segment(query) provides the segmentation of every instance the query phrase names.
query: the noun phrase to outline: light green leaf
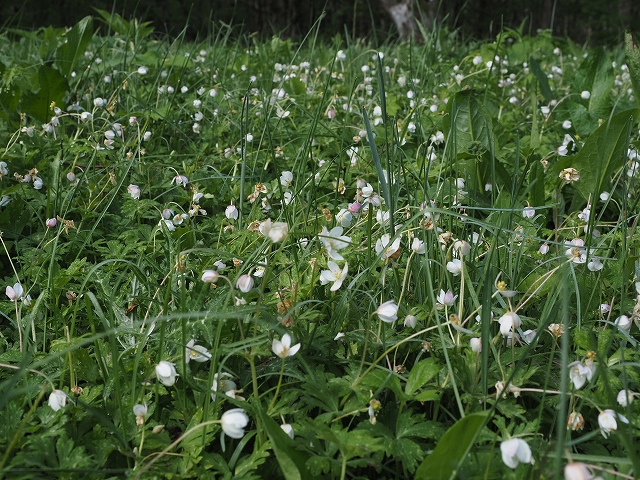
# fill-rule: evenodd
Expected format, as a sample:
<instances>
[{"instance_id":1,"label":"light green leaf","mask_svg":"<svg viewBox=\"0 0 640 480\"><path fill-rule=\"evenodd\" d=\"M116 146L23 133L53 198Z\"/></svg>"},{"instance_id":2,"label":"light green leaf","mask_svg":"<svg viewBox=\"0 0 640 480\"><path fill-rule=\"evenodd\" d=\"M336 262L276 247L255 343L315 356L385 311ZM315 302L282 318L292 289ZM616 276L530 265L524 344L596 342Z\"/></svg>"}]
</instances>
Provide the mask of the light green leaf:
<instances>
[{"instance_id":1,"label":"light green leaf","mask_svg":"<svg viewBox=\"0 0 640 480\"><path fill-rule=\"evenodd\" d=\"M92 17L88 16L81 20L69 31L63 36L64 42L57 50L55 55L57 68L63 75L68 76L72 71L77 61L84 53L88 44L91 40L93 36L93 24Z\"/></svg>"},{"instance_id":2,"label":"light green leaf","mask_svg":"<svg viewBox=\"0 0 640 480\"><path fill-rule=\"evenodd\" d=\"M434 358L430 357L417 363L411 370L405 388L405 393L410 396L414 394L419 389L425 385L436 376L440 369L440 365L438 365ZM437 399L437 391L436 394Z\"/></svg>"}]
</instances>

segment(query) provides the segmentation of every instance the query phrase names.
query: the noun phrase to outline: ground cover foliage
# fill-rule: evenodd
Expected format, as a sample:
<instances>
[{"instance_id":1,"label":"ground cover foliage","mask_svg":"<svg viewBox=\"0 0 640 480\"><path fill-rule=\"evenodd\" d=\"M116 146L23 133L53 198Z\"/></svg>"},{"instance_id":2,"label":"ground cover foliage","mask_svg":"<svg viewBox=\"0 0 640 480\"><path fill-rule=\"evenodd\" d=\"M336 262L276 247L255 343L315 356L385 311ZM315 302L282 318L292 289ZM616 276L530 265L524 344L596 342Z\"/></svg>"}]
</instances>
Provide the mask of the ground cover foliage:
<instances>
[{"instance_id":1,"label":"ground cover foliage","mask_svg":"<svg viewBox=\"0 0 640 480\"><path fill-rule=\"evenodd\" d=\"M424 30L417 41L374 46L337 37L327 44L311 34L299 45L289 40L236 39L227 26L199 43L153 39L151 26L101 12L67 30L5 31L0 37L2 277L5 287L0 335L0 475L9 478L472 478L631 478L638 475L638 320L638 104L633 89L640 67L640 55L630 38L626 50L588 50L541 32L535 38L507 29L491 42L462 44L448 29Z\"/></svg>"}]
</instances>

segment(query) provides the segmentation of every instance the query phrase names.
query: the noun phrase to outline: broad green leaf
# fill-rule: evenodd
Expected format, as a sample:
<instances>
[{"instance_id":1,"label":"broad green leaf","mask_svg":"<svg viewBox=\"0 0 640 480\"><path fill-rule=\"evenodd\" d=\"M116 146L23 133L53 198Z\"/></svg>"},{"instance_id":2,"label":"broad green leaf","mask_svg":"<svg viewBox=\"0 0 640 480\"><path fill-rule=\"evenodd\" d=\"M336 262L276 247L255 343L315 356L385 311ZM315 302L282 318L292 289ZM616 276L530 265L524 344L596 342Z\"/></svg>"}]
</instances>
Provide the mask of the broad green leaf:
<instances>
[{"instance_id":1,"label":"broad green leaf","mask_svg":"<svg viewBox=\"0 0 640 480\"><path fill-rule=\"evenodd\" d=\"M52 101L60 106L64 104L63 99L68 89L68 84L66 78L53 68L43 64L39 69L37 75L39 87L37 91L24 93L21 100L21 111L32 116L43 123L48 122L53 114L50 108Z\"/></svg>"},{"instance_id":2,"label":"broad green leaf","mask_svg":"<svg viewBox=\"0 0 640 480\"><path fill-rule=\"evenodd\" d=\"M626 150L628 145L630 132L633 120L633 116L639 113L635 110L628 110L613 116L610 121L603 124L589 137L576 157L570 160L571 166L579 171L580 180L572 184L584 199L588 200L590 196L597 199L601 191L609 189L611 175L617 169L621 168L626 160Z\"/></svg>"},{"instance_id":3,"label":"broad green leaf","mask_svg":"<svg viewBox=\"0 0 640 480\"><path fill-rule=\"evenodd\" d=\"M611 90L613 86L614 78L613 69L611 65L611 61L602 49L599 48L586 58L576 74L573 87L577 93L584 91L590 91L590 96L588 102L588 110L596 116L604 118L611 112Z\"/></svg>"},{"instance_id":4,"label":"broad green leaf","mask_svg":"<svg viewBox=\"0 0 640 480\"><path fill-rule=\"evenodd\" d=\"M446 137L455 142L456 153L468 152L475 155L479 155L486 151L491 149L493 140L491 131L492 125L492 120L482 103L478 93L471 90L465 90L455 93L448 105L448 115L444 118L443 125Z\"/></svg>"},{"instance_id":5,"label":"broad green leaf","mask_svg":"<svg viewBox=\"0 0 640 480\"><path fill-rule=\"evenodd\" d=\"M467 456L470 449L485 423L487 412L483 412L469 415L461 419L447 431L439 442L434 450L421 464L416 473L415 480L447 480L453 478Z\"/></svg>"},{"instance_id":6,"label":"broad green leaf","mask_svg":"<svg viewBox=\"0 0 640 480\"><path fill-rule=\"evenodd\" d=\"M405 388L405 393L410 396L414 394L419 389L425 385L439 373L440 367L433 357L431 357L417 363L416 365L412 367Z\"/></svg>"},{"instance_id":7,"label":"broad green leaf","mask_svg":"<svg viewBox=\"0 0 640 480\"><path fill-rule=\"evenodd\" d=\"M278 424L265 413L263 409L259 409L258 411L262 425L265 429L268 436L272 444L275 455L283 475L286 480L303 480L313 478L305 464L309 457L300 450L295 449L295 442L282 430Z\"/></svg>"},{"instance_id":8,"label":"broad green leaf","mask_svg":"<svg viewBox=\"0 0 640 480\"><path fill-rule=\"evenodd\" d=\"M91 40L93 36L93 24L92 17L88 16L81 20L68 32L63 36L64 42L57 50L55 55L56 61L56 66L63 75L68 76L72 71L77 61L84 53L88 44Z\"/></svg>"}]
</instances>

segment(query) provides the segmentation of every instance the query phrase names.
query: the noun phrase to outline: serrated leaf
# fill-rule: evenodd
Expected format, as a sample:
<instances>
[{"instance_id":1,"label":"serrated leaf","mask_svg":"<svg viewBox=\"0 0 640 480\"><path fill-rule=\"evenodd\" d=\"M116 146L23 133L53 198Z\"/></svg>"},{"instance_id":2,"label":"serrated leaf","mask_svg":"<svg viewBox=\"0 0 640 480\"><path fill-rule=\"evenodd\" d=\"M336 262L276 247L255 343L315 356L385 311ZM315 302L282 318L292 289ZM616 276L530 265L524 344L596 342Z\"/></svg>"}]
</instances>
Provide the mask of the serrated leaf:
<instances>
[{"instance_id":1,"label":"serrated leaf","mask_svg":"<svg viewBox=\"0 0 640 480\"><path fill-rule=\"evenodd\" d=\"M412 367L405 388L405 393L410 396L414 394L419 389L425 385L438 374L440 367L432 357L431 357L417 363L417 364Z\"/></svg>"},{"instance_id":2,"label":"serrated leaf","mask_svg":"<svg viewBox=\"0 0 640 480\"><path fill-rule=\"evenodd\" d=\"M487 411L466 416L457 422L447 431L439 442L434 450L421 464L416 473L415 480L448 480L453 478L467 456L470 449L473 443L483 427L487 416Z\"/></svg>"}]
</instances>

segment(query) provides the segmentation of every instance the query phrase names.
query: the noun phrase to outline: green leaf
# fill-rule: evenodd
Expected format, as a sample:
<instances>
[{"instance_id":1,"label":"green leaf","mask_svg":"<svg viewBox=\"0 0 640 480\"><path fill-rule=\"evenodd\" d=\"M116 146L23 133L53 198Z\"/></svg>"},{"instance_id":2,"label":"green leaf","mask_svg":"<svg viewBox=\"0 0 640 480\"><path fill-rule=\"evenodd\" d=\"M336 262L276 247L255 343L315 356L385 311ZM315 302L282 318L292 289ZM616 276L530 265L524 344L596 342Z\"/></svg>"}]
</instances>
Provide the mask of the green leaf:
<instances>
[{"instance_id":1,"label":"green leaf","mask_svg":"<svg viewBox=\"0 0 640 480\"><path fill-rule=\"evenodd\" d=\"M445 136L455 142L456 153L468 152L474 155L481 155L484 151L491 150L493 141L491 132L492 124L491 117L481 102L478 93L471 90L463 90L455 94L449 103L448 114L443 121L443 126L445 130Z\"/></svg>"},{"instance_id":2,"label":"green leaf","mask_svg":"<svg viewBox=\"0 0 640 480\"><path fill-rule=\"evenodd\" d=\"M39 69L37 75L38 83L40 88L37 91L24 93L21 100L21 111L33 117L42 122L48 122L53 114L50 108L52 101L62 106L64 97L68 89L68 83L64 76L52 67L43 64Z\"/></svg>"},{"instance_id":3,"label":"green leaf","mask_svg":"<svg viewBox=\"0 0 640 480\"><path fill-rule=\"evenodd\" d=\"M286 480L300 480L313 478L305 464L309 457L307 454L299 450L295 449L295 443L280 427L274 420L269 417L263 409L259 409L258 412L261 422L272 444L275 455L282 472Z\"/></svg>"},{"instance_id":4,"label":"green leaf","mask_svg":"<svg viewBox=\"0 0 640 480\"><path fill-rule=\"evenodd\" d=\"M453 478L460 467L466 458L471 446L485 424L487 412L483 412L469 415L461 419L447 431L439 442L434 450L421 464L416 473L415 480L447 480Z\"/></svg>"},{"instance_id":5,"label":"green leaf","mask_svg":"<svg viewBox=\"0 0 640 480\"><path fill-rule=\"evenodd\" d=\"M417 363L417 364L412 367L405 388L405 393L408 395L412 395L419 389L425 385L438 374L440 367L437 363L434 358L430 357Z\"/></svg>"},{"instance_id":6,"label":"green leaf","mask_svg":"<svg viewBox=\"0 0 640 480\"><path fill-rule=\"evenodd\" d=\"M70 75L77 61L84 53L88 44L91 40L93 36L93 25L91 16L87 16L81 20L69 31L63 37L65 42L57 49L55 57L56 59L56 64L60 72L66 76Z\"/></svg>"},{"instance_id":7,"label":"green leaf","mask_svg":"<svg viewBox=\"0 0 640 480\"><path fill-rule=\"evenodd\" d=\"M539 85L540 91L544 98L547 103L553 99L553 94L549 85L547 76L542 70L538 62L532 57L530 57L530 65L531 71L537 79Z\"/></svg>"},{"instance_id":8,"label":"green leaf","mask_svg":"<svg viewBox=\"0 0 640 480\"><path fill-rule=\"evenodd\" d=\"M609 115L611 111L611 91L614 81L613 69L611 65L611 60L608 58L603 49L598 48L586 58L576 74L573 87L578 91L589 91L590 95L588 106L588 111L599 117L605 117Z\"/></svg>"},{"instance_id":9,"label":"green leaf","mask_svg":"<svg viewBox=\"0 0 640 480\"><path fill-rule=\"evenodd\" d=\"M625 47L626 61L629 71L636 100L640 98L640 48L637 44L634 37L630 32L625 32Z\"/></svg>"},{"instance_id":10,"label":"green leaf","mask_svg":"<svg viewBox=\"0 0 640 480\"><path fill-rule=\"evenodd\" d=\"M634 115L638 114L638 110L628 110L613 116L610 121L603 124L588 138L582 149L575 158L569 160L572 166L577 169L581 178L573 185L585 200L590 198L597 199L602 191L609 190L611 174L624 165L626 158L626 151Z\"/></svg>"}]
</instances>

